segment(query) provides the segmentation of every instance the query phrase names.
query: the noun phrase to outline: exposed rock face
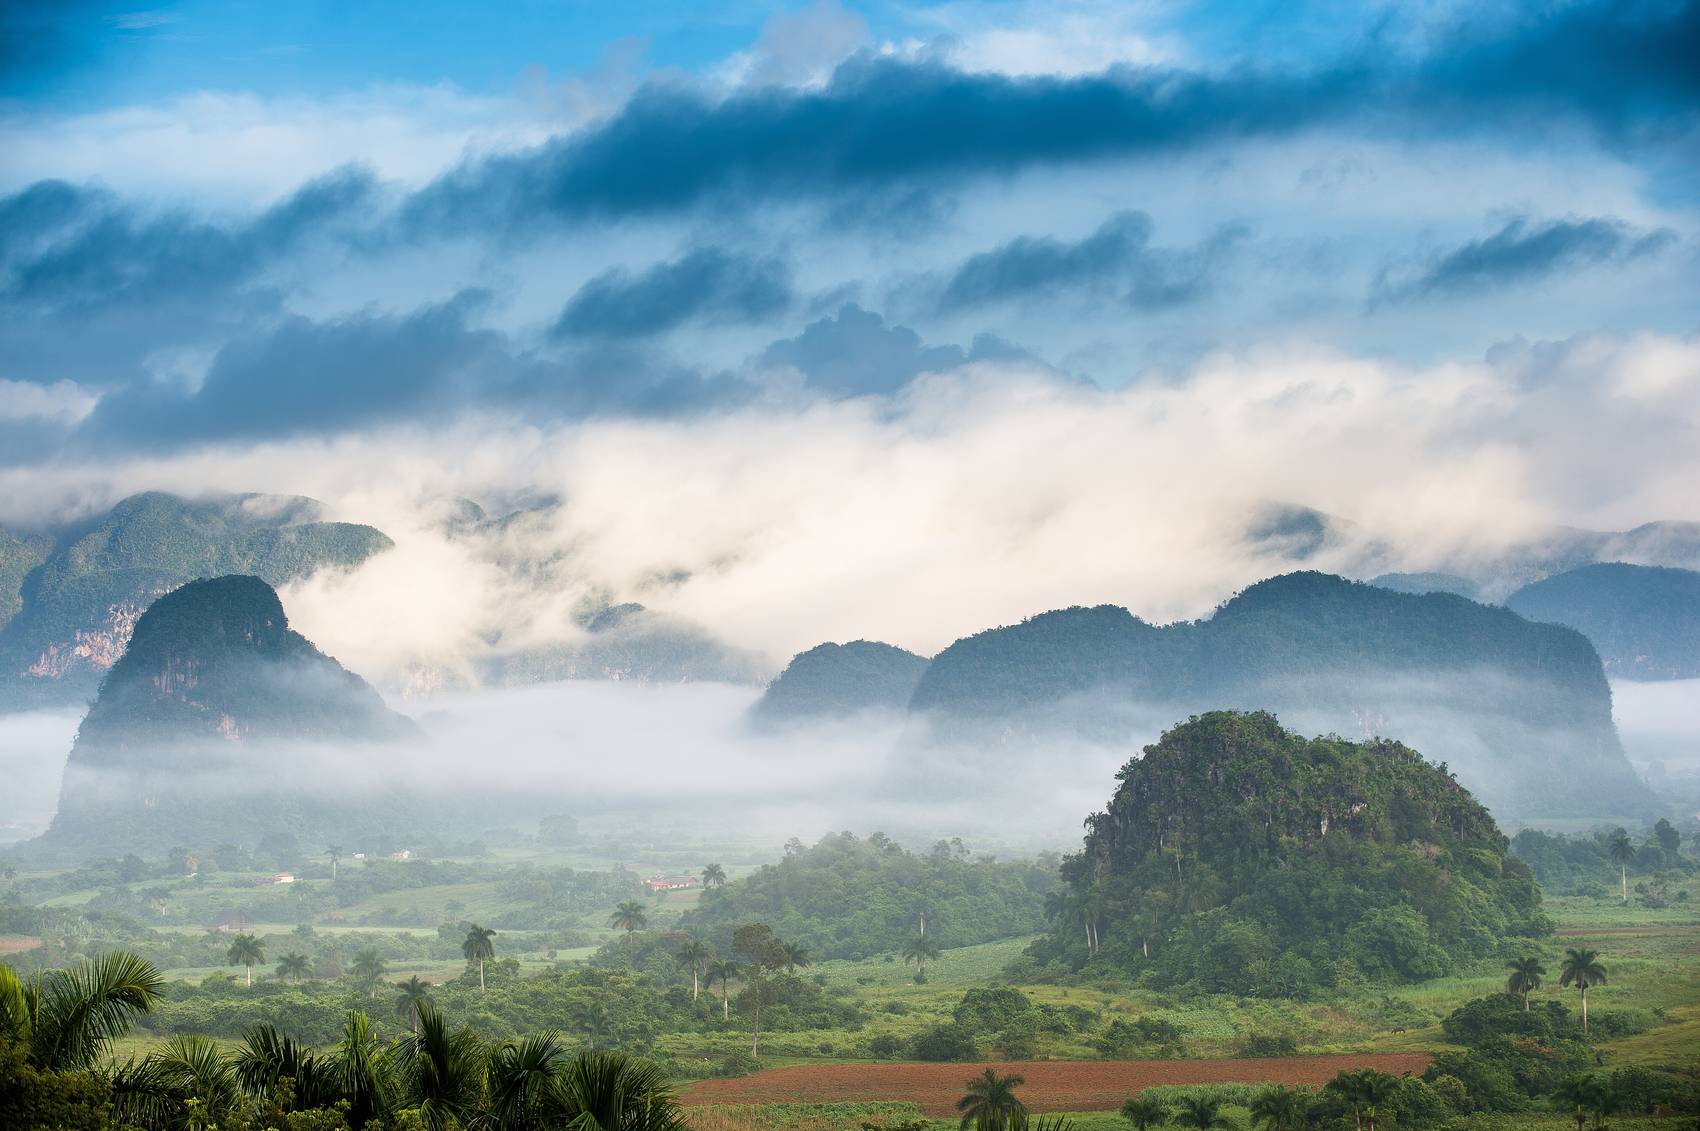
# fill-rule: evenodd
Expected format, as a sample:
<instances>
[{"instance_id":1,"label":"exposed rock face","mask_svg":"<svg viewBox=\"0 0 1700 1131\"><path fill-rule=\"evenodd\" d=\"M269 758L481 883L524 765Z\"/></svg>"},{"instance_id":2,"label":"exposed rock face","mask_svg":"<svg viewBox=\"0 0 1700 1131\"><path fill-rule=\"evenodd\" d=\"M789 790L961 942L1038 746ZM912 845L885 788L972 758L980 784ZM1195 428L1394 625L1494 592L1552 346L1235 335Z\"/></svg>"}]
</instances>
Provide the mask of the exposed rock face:
<instances>
[{"instance_id":1,"label":"exposed rock face","mask_svg":"<svg viewBox=\"0 0 1700 1131\"><path fill-rule=\"evenodd\" d=\"M33 559L0 543L0 583L19 570L5 563L29 562L17 579L12 615L6 615L8 588L0 584L0 707L75 703L89 698L127 646L138 617L156 598L195 578L240 573L255 575L276 587L324 568L351 568L392 545L390 539L370 526L323 521L319 505L309 498L247 494L192 500L154 491L124 499L96 521L54 537L35 536Z\"/></svg>"}]
</instances>

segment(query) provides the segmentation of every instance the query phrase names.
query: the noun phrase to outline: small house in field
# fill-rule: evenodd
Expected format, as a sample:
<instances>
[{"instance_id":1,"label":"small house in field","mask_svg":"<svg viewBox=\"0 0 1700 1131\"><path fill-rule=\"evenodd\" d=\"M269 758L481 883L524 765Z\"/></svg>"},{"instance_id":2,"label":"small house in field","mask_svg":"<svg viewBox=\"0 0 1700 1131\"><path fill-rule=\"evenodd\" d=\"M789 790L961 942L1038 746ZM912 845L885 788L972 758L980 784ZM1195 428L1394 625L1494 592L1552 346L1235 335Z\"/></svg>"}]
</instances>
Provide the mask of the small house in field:
<instances>
[{"instance_id":1,"label":"small house in field","mask_svg":"<svg viewBox=\"0 0 1700 1131\"><path fill-rule=\"evenodd\" d=\"M698 885L697 877L686 875L664 876L659 875L644 881L647 888L653 894L665 891L686 890L694 888Z\"/></svg>"},{"instance_id":2,"label":"small house in field","mask_svg":"<svg viewBox=\"0 0 1700 1131\"><path fill-rule=\"evenodd\" d=\"M290 884L295 882L295 876L289 872L280 872L272 874L270 882L275 885L280 884Z\"/></svg>"},{"instance_id":3,"label":"small house in field","mask_svg":"<svg viewBox=\"0 0 1700 1131\"><path fill-rule=\"evenodd\" d=\"M388 857L393 861L408 861L414 859L414 853L410 850L405 849L393 852Z\"/></svg>"}]
</instances>

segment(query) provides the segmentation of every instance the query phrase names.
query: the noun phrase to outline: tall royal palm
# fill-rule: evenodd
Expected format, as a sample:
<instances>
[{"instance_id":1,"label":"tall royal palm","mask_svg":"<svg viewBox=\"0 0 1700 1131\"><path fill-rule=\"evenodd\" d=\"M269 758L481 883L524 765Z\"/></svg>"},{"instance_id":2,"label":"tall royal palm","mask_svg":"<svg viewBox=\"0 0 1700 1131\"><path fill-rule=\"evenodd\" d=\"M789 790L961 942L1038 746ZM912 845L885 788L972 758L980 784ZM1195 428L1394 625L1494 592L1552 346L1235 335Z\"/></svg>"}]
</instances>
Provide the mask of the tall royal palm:
<instances>
[{"instance_id":1,"label":"tall royal palm","mask_svg":"<svg viewBox=\"0 0 1700 1131\"><path fill-rule=\"evenodd\" d=\"M252 934L238 934L227 951L227 965L244 965L247 985L252 986L252 969L254 965L264 963L264 945Z\"/></svg>"},{"instance_id":2,"label":"tall royal palm","mask_svg":"<svg viewBox=\"0 0 1700 1131\"><path fill-rule=\"evenodd\" d=\"M1592 986L1606 983L1607 971L1598 961L1598 951L1586 948L1569 948L1561 967L1561 987L1576 986L1580 993L1582 1022L1584 1033L1588 1032L1588 989Z\"/></svg>"},{"instance_id":3,"label":"tall royal palm","mask_svg":"<svg viewBox=\"0 0 1700 1131\"><path fill-rule=\"evenodd\" d=\"M1618 831L1610 843L1608 850L1611 860L1619 865L1622 902L1627 907L1627 865L1635 858L1635 849L1626 832Z\"/></svg>"},{"instance_id":4,"label":"tall royal palm","mask_svg":"<svg viewBox=\"0 0 1700 1131\"><path fill-rule=\"evenodd\" d=\"M718 863L711 863L705 866L701 874L701 881L703 889L723 887L727 882L727 875L722 865Z\"/></svg>"},{"instance_id":5,"label":"tall royal palm","mask_svg":"<svg viewBox=\"0 0 1700 1131\"><path fill-rule=\"evenodd\" d=\"M610 915L609 924L611 928L626 931L628 948L632 945L636 931L646 928L648 924L646 911L642 903L629 899L618 904L614 912Z\"/></svg>"},{"instance_id":6,"label":"tall royal palm","mask_svg":"<svg viewBox=\"0 0 1700 1131\"><path fill-rule=\"evenodd\" d=\"M494 958L493 939L497 931L475 924L471 924L462 945L463 956L469 963L474 961L478 962L480 988L482 993L485 989L485 961Z\"/></svg>"},{"instance_id":7,"label":"tall royal palm","mask_svg":"<svg viewBox=\"0 0 1700 1131\"><path fill-rule=\"evenodd\" d=\"M961 1114L960 1131L1025 1131L1027 1114L1025 1106L1015 1094L1015 1089L1024 1083L1024 1077L1013 1074L1000 1076L995 1069L987 1068L981 1076L970 1079L964 1096L955 1105Z\"/></svg>"},{"instance_id":8,"label":"tall royal palm","mask_svg":"<svg viewBox=\"0 0 1700 1131\"><path fill-rule=\"evenodd\" d=\"M690 966L692 974L692 992L693 1002L698 1001L700 977L703 967L712 957L713 953L711 948L699 938L692 936L681 945L678 952L678 959Z\"/></svg>"},{"instance_id":9,"label":"tall royal palm","mask_svg":"<svg viewBox=\"0 0 1700 1131\"><path fill-rule=\"evenodd\" d=\"M74 967L40 974L26 981L7 966L0 965L0 1037L23 1049L28 1063L41 1070L70 1071L90 1068L107 1057L112 1041L127 1033L139 1015L149 1012L159 1000L165 983L156 967L135 955L115 951Z\"/></svg>"},{"instance_id":10,"label":"tall royal palm","mask_svg":"<svg viewBox=\"0 0 1700 1131\"><path fill-rule=\"evenodd\" d=\"M781 942L781 951L786 969L788 974L794 974L797 968L808 968L812 963L812 955L806 946L797 943Z\"/></svg>"},{"instance_id":11,"label":"tall royal palm","mask_svg":"<svg viewBox=\"0 0 1700 1131\"><path fill-rule=\"evenodd\" d=\"M372 997L376 997L376 988L383 975L387 972L387 964L375 949L368 949L358 952L349 969L350 974Z\"/></svg>"},{"instance_id":12,"label":"tall royal palm","mask_svg":"<svg viewBox=\"0 0 1700 1131\"><path fill-rule=\"evenodd\" d=\"M298 953L289 953L279 960L276 969L278 977L288 979L297 984L311 974L311 965L306 956Z\"/></svg>"},{"instance_id":13,"label":"tall royal palm","mask_svg":"<svg viewBox=\"0 0 1700 1131\"><path fill-rule=\"evenodd\" d=\"M706 969L706 980L711 990L715 981L719 980L722 986L723 1010L723 1021L729 1020L729 981L739 975L739 965L735 962L728 959L711 963Z\"/></svg>"},{"instance_id":14,"label":"tall royal palm","mask_svg":"<svg viewBox=\"0 0 1700 1131\"><path fill-rule=\"evenodd\" d=\"M1508 962L1509 975L1507 982L1507 993L1521 996L1525 1013L1530 1009L1530 993L1541 988L1546 970L1538 957L1528 956Z\"/></svg>"},{"instance_id":15,"label":"tall royal palm","mask_svg":"<svg viewBox=\"0 0 1700 1131\"><path fill-rule=\"evenodd\" d=\"M915 962L918 982L925 979L925 965L928 960L937 958L941 951L933 940L924 935L918 935L907 943L903 952L903 959Z\"/></svg>"},{"instance_id":16,"label":"tall royal palm","mask_svg":"<svg viewBox=\"0 0 1700 1131\"><path fill-rule=\"evenodd\" d=\"M330 878L335 882L337 875L337 865L343 853L343 848L339 845L331 845L326 850L325 854L330 861L332 873Z\"/></svg>"}]
</instances>

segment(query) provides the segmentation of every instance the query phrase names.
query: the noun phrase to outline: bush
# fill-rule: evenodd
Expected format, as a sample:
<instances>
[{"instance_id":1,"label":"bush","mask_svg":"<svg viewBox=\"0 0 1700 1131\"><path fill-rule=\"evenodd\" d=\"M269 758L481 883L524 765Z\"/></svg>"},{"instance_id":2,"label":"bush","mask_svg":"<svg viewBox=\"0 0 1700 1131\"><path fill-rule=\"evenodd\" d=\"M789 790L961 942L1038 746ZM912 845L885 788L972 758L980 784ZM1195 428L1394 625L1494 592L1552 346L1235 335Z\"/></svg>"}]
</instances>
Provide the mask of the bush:
<instances>
[{"instance_id":1,"label":"bush","mask_svg":"<svg viewBox=\"0 0 1700 1131\"><path fill-rule=\"evenodd\" d=\"M1298 1051L1296 1042L1290 1034L1255 1034L1246 1038L1241 1044L1240 1055L1255 1058L1292 1057L1297 1055Z\"/></svg>"},{"instance_id":2,"label":"bush","mask_svg":"<svg viewBox=\"0 0 1700 1131\"><path fill-rule=\"evenodd\" d=\"M904 1050L904 1042L894 1034L882 1034L870 1039L868 1046L869 1054L876 1059L892 1059L901 1055Z\"/></svg>"},{"instance_id":3,"label":"bush","mask_svg":"<svg viewBox=\"0 0 1700 1131\"><path fill-rule=\"evenodd\" d=\"M936 1026L917 1036L911 1046L912 1055L918 1060L938 1062L957 1061L971 1061L978 1058L978 1049L973 1035L959 1025L949 1023Z\"/></svg>"}]
</instances>

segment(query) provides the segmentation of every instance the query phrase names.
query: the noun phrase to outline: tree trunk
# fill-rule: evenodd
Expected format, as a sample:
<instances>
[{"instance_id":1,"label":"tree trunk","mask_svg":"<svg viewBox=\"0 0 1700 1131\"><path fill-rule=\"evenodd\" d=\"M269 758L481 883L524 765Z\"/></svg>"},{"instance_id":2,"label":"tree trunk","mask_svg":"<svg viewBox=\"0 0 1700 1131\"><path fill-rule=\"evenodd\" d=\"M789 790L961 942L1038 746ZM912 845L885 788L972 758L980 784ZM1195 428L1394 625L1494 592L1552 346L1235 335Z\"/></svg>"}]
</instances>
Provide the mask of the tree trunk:
<instances>
[{"instance_id":1,"label":"tree trunk","mask_svg":"<svg viewBox=\"0 0 1700 1131\"><path fill-rule=\"evenodd\" d=\"M693 965L693 1004L698 1000L699 992L699 986L698 979L699 975L698 968Z\"/></svg>"},{"instance_id":2,"label":"tree trunk","mask_svg":"<svg viewBox=\"0 0 1700 1131\"><path fill-rule=\"evenodd\" d=\"M729 1022L729 987L727 981L723 978L723 1022Z\"/></svg>"},{"instance_id":3,"label":"tree trunk","mask_svg":"<svg viewBox=\"0 0 1700 1131\"><path fill-rule=\"evenodd\" d=\"M1522 995L1524 1009L1525 1013L1530 1011L1530 1000L1529 991L1525 990Z\"/></svg>"},{"instance_id":4,"label":"tree trunk","mask_svg":"<svg viewBox=\"0 0 1700 1131\"><path fill-rule=\"evenodd\" d=\"M1148 939L1142 937L1142 955L1148 960L1149 956Z\"/></svg>"},{"instance_id":5,"label":"tree trunk","mask_svg":"<svg viewBox=\"0 0 1700 1131\"><path fill-rule=\"evenodd\" d=\"M484 966L484 959L480 956L479 963L480 984L481 994L485 989Z\"/></svg>"},{"instance_id":6,"label":"tree trunk","mask_svg":"<svg viewBox=\"0 0 1700 1131\"><path fill-rule=\"evenodd\" d=\"M1581 988L1582 1021L1585 1035L1588 1031L1588 1005L1587 1000L1586 985L1584 984Z\"/></svg>"},{"instance_id":7,"label":"tree trunk","mask_svg":"<svg viewBox=\"0 0 1700 1131\"><path fill-rule=\"evenodd\" d=\"M251 988L252 980L252 966L245 964L246 985Z\"/></svg>"},{"instance_id":8,"label":"tree trunk","mask_svg":"<svg viewBox=\"0 0 1700 1131\"><path fill-rule=\"evenodd\" d=\"M1620 866L1620 877L1623 905L1627 906L1627 867L1625 863Z\"/></svg>"},{"instance_id":9,"label":"tree trunk","mask_svg":"<svg viewBox=\"0 0 1700 1131\"><path fill-rule=\"evenodd\" d=\"M753 984L754 1003L752 1033L752 1056L758 1055L759 1028L761 1002L761 987Z\"/></svg>"}]
</instances>

